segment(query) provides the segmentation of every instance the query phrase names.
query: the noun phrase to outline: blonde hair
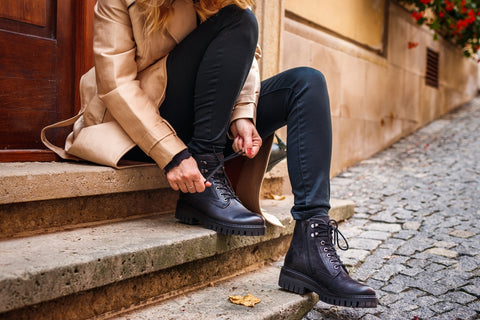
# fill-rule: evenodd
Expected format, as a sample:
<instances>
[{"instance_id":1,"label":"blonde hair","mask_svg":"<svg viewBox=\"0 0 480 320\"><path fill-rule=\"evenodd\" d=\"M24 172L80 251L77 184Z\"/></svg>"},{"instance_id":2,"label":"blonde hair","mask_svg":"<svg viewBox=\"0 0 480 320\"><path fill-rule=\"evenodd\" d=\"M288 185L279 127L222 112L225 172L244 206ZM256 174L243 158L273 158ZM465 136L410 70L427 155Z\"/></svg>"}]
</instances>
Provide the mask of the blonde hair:
<instances>
[{"instance_id":1,"label":"blonde hair","mask_svg":"<svg viewBox=\"0 0 480 320\"><path fill-rule=\"evenodd\" d=\"M157 31L162 30L173 13L173 5L176 0L137 0L137 3L143 11L145 16L145 25L144 29L147 34L151 34ZM194 4L195 9L201 21L204 21L224 7L228 5L234 4L243 9L253 5L254 0L196 0Z\"/></svg>"}]
</instances>

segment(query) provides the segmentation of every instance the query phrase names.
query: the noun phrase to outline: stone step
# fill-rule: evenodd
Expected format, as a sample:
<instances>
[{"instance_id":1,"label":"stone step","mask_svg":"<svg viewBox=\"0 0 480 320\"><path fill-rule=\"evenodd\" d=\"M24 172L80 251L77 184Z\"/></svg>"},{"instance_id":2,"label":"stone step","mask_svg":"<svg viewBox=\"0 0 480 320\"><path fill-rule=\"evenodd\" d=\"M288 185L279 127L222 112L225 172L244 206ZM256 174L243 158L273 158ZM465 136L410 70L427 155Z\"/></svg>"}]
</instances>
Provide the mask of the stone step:
<instances>
[{"instance_id":1,"label":"stone step","mask_svg":"<svg viewBox=\"0 0 480 320\"><path fill-rule=\"evenodd\" d=\"M0 176L2 180L0 188L0 204L5 204L79 197L106 194L130 192L134 191L159 189L168 187L168 183L161 169L153 165L118 170L108 167L85 163L63 162L19 162L15 163L0 163Z\"/></svg>"},{"instance_id":2,"label":"stone step","mask_svg":"<svg viewBox=\"0 0 480 320\"><path fill-rule=\"evenodd\" d=\"M117 221L173 212L179 194L170 188L163 172L155 165L118 170L108 167L84 163L64 162L26 162L24 163L0 163L0 239L29 236ZM285 164L277 166L275 172L267 173L262 194L279 193L285 182L281 175L286 173ZM283 171L278 169L285 167Z\"/></svg>"},{"instance_id":3,"label":"stone step","mask_svg":"<svg viewBox=\"0 0 480 320\"><path fill-rule=\"evenodd\" d=\"M191 226L179 223L170 214L54 233L0 241L0 314L1 319L25 319L34 312L37 319L49 318L52 314L76 314L76 318L83 319L126 307L153 297L166 296L231 275L284 254L288 246L293 225L288 208L290 203L271 200L265 202L265 207L285 224L286 228L268 226L266 235L261 237L224 236L198 226Z\"/></svg>"},{"instance_id":4,"label":"stone step","mask_svg":"<svg viewBox=\"0 0 480 320\"><path fill-rule=\"evenodd\" d=\"M170 189L162 170L155 166L148 166L118 170L108 167L83 163L61 162L27 162L25 163L0 163L0 239L45 233L108 222L130 219L157 214L173 212L178 194Z\"/></svg>"},{"instance_id":5,"label":"stone step","mask_svg":"<svg viewBox=\"0 0 480 320\"><path fill-rule=\"evenodd\" d=\"M189 293L183 294L172 299L145 306L139 305L136 309L108 318L112 320L148 320L152 319L161 320L192 320L230 319L243 320L289 320L300 319L318 302L318 296L313 293L302 295L294 294L280 289L277 283L282 262L268 263L268 265L258 270L236 276ZM233 304L229 300L229 296L244 295L251 294L262 301L253 307Z\"/></svg>"},{"instance_id":6,"label":"stone step","mask_svg":"<svg viewBox=\"0 0 480 320\"><path fill-rule=\"evenodd\" d=\"M50 319L56 316L71 319L86 319L123 309L152 299L156 300L177 295L185 291L261 265L270 260L285 255L294 225L289 211L292 204L292 197L282 200L262 200L262 207L282 221L286 228L268 226L266 235L261 237L224 236L198 226L189 226L177 222L171 214L150 217L66 231L0 241L0 319L30 319L33 313L36 319ZM331 211L332 217L338 212L353 211L353 206L348 202L340 206L334 206Z\"/></svg>"}]
</instances>

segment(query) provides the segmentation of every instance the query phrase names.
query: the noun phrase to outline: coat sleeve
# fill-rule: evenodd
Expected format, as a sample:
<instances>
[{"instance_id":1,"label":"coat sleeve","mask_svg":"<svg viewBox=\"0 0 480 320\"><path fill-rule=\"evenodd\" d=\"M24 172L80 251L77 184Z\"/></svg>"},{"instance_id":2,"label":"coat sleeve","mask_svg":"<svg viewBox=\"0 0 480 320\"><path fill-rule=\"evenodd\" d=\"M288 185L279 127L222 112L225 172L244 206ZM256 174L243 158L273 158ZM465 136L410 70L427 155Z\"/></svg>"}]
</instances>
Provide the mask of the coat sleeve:
<instances>
[{"instance_id":1,"label":"coat sleeve","mask_svg":"<svg viewBox=\"0 0 480 320\"><path fill-rule=\"evenodd\" d=\"M255 56L253 60L252 65L244 85L236 101L230 121L230 123L237 119L242 118L246 118L251 119L255 124L256 118L256 109L258 101L260 90L260 86L261 84L258 63L257 59L258 60L261 56L261 48L257 45Z\"/></svg>"},{"instance_id":2,"label":"coat sleeve","mask_svg":"<svg viewBox=\"0 0 480 320\"><path fill-rule=\"evenodd\" d=\"M94 31L94 54L98 92L100 98L104 103L111 114L134 142L163 169L175 155L186 148L184 144L167 121L160 116L158 108L142 89L137 78L137 65L135 60L136 48L128 10L123 0L99 0L95 8Z\"/></svg>"}]
</instances>

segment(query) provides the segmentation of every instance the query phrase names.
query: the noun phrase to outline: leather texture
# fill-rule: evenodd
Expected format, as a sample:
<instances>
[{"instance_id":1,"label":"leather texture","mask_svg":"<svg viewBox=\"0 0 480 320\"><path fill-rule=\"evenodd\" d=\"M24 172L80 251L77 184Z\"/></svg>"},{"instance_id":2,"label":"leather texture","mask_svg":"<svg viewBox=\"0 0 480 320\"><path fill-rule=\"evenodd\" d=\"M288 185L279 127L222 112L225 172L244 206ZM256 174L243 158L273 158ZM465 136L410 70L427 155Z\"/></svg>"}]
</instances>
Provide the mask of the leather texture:
<instances>
[{"instance_id":1,"label":"leather texture","mask_svg":"<svg viewBox=\"0 0 480 320\"><path fill-rule=\"evenodd\" d=\"M289 250L285 258L284 266L281 272L279 282L280 286L290 291L301 293L312 291L316 292L322 301L332 304L353 307L376 307L377 303L375 291L369 287L354 280L350 277L347 270L336 253L333 242L336 237L331 233L338 231L327 216L315 216L310 219L296 222L294 233Z\"/></svg>"},{"instance_id":2,"label":"leather texture","mask_svg":"<svg viewBox=\"0 0 480 320\"><path fill-rule=\"evenodd\" d=\"M208 187L203 193L181 193L177 205L175 217L187 223L192 224L201 223L208 228L224 234L251 235L265 235L265 227L263 218L244 207L232 189L223 168L223 153L214 153L202 155L194 155L200 170L204 176L208 176L212 171L216 170L211 179L212 186Z\"/></svg>"}]
</instances>

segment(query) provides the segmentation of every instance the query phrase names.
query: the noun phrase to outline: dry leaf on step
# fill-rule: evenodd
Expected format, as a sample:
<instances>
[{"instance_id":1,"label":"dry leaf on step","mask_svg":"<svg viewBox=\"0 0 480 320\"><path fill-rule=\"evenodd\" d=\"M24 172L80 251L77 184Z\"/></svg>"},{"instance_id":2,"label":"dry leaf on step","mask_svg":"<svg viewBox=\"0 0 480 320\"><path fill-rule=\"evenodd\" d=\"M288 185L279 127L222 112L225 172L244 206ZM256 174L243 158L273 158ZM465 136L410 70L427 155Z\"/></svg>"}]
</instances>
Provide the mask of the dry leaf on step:
<instances>
[{"instance_id":1,"label":"dry leaf on step","mask_svg":"<svg viewBox=\"0 0 480 320\"><path fill-rule=\"evenodd\" d=\"M230 301L235 304L242 305L249 307L254 307L254 305L262 301L258 298L250 294L245 295L247 296L242 296L238 295L234 296L229 296Z\"/></svg>"},{"instance_id":2,"label":"dry leaf on step","mask_svg":"<svg viewBox=\"0 0 480 320\"><path fill-rule=\"evenodd\" d=\"M284 200L286 197L283 195L277 195L270 193L268 194L268 198L276 200Z\"/></svg>"}]
</instances>

